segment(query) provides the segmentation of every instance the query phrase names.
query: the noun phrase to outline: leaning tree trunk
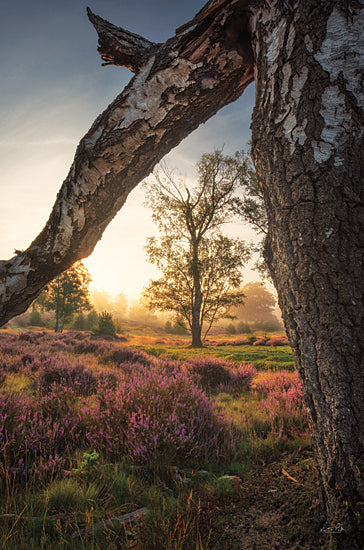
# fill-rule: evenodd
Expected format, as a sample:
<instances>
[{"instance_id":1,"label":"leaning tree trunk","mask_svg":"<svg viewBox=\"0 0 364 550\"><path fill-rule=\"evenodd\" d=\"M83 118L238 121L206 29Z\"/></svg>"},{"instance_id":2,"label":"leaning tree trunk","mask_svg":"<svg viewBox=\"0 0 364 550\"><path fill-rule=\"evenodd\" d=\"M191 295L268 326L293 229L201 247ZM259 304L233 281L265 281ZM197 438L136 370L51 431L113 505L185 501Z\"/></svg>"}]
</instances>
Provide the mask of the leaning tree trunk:
<instances>
[{"instance_id":1,"label":"leaning tree trunk","mask_svg":"<svg viewBox=\"0 0 364 550\"><path fill-rule=\"evenodd\" d=\"M50 217L44 229L26 251L20 251L12 260L0 262L0 325L24 311L48 282L75 262L91 253L106 227L123 205L130 191L149 174L159 160L203 122L207 120L222 107L238 98L253 79L253 62L248 29L248 18L242 7L247 2L220 0L214 5L209 4L204 12L164 44L156 44L111 24L88 11L89 16L99 35L99 50L105 62L129 67L136 75L125 89L97 119L79 145L70 171L59 192Z\"/></svg>"},{"instance_id":2,"label":"leaning tree trunk","mask_svg":"<svg viewBox=\"0 0 364 550\"><path fill-rule=\"evenodd\" d=\"M363 106L363 41L363 13L357 2L307 0L297 9L291 8L292 1L261 1L252 19L252 36L256 67L256 103L253 116L252 150L258 176L264 193L269 223L265 254L278 292L280 305L301 378L313 433L329 524L327 528L342 549L359 548L358 518L364 499L362 479L364 451L364 355L363 312L364 271ZM335 534L335 525L339 521L344 531Z\"/></svg>"}]
</instances>

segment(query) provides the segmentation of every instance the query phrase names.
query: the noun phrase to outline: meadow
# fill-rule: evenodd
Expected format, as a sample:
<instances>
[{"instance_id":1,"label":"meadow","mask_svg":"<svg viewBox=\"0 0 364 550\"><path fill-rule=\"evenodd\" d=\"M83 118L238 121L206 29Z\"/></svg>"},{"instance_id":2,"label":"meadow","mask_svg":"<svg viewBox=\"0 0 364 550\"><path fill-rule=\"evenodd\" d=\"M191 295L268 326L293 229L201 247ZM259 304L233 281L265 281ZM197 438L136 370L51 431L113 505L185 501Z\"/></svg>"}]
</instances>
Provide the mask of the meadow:
<instances>
[{"instance_id":1,"label":"meadow","mask_svg":"<svg viewBox=\"0 0 364 550\"><path fill-rule=\"evenodd\" d=\"M277 337L261 345L234 340L212 342L201 350L191 349L183 340L103 338L84 332L51 333L46 331L16 333L0 331L0 477L2 496L0 507L0 546L7 549L85 549L193 549L206 550L318 548L319 528L311 505L316 488L316 473L300 383L294 368L291 351L284 339Z\"/></svg>"}]
</instances>

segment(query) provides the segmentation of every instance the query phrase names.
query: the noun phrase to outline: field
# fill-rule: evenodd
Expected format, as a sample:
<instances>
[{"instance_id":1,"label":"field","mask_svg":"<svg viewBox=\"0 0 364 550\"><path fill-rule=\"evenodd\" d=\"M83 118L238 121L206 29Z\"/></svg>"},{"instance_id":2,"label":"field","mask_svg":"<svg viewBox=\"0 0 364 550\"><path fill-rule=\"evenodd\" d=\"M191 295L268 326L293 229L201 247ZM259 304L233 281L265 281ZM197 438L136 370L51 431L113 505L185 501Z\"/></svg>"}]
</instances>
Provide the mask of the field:
<instances>
[{"instance_id":1,"label":"field","mask_svg":"<svg viewBox=\"0 0 364 550\"><path fill-rule=\"evenodd\" d=\"M201 350L194 350L181 341L134 338L103 339L84 332L70 332L58 335L43 331L13 333L2 331L0 337L0 469L2 497L0 507L0 547L8 549L90 549L183 550L299 549L328 548L326 540L320 540L320 530L312 504L316 490L316 474L301 389L288 346L239 345L235 342L216 342Z\"/></svg>"}]
</instances>

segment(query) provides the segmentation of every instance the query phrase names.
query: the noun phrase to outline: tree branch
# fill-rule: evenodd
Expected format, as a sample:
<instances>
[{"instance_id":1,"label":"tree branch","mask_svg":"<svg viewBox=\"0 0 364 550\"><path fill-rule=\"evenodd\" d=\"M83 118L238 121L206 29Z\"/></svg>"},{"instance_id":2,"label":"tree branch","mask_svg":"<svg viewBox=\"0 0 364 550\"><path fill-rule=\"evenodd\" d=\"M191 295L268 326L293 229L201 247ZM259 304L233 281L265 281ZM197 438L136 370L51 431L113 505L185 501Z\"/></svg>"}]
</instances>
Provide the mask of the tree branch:
<instances>
[{"instance_id":1,"label":"tree branch","mask_svg":"<svg viewBox=\"0 0 364 550\"><path fill-rule=\"evenodd\" d=\"M151 53L157 49L159 45L144 38L112 24L93 13L89 7L87 7L87 14L99 37L98 51L105 62L103 65L116 65L125 67L136 73L146 62Z\"/></svg>"}]
</instances>

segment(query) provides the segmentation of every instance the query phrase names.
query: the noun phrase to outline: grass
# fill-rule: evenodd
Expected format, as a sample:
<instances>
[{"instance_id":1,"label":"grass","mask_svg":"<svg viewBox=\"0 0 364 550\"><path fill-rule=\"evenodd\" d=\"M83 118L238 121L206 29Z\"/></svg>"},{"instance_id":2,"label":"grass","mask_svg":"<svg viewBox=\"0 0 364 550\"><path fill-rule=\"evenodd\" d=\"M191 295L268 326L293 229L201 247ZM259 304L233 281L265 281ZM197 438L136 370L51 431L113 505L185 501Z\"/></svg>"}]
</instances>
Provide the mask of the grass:
<instances>
[{"instance_id":1,"label":"grass","mask_svg":"<svg viewBox=\"0 0 364 550\"><path fill-rule=\"evenodd\" d=\"M298 412L285 408L285 402L276 404L275 410L262 407L263 393L253 388L238 392L213 392L209 397L228 424L232 440L236 442L234 452L203 464L167 463L158 468L130 463L123 456L111 457L93 448L78 448L65 454L65 473L58 479L55 474L39 483L35 477L22 478L6 466L6 451L0 464L0 479L2 498L0 502L0 547L7 550L44 549L207 550L247 550L273 548L291 549L295 547L304 549L325 548L325 541L320 541L318 521L310 507L315 493L317 476L312 454L310 438L305 421ZM289 347L212 346L198 351L178 344L151 342L137 347L150 354L184 360L198 355L219 357L239 363L244 362L253 363L260 372L256 381L271 380L279 364L292 371L292 356ZM11 372L4 371L1 391L37 397L37 373L12 368ZM119 524L91 533L92 526L147 506L148 514L136 524ZM77 346L80 340L72 335L70 347L65 350L67 357L82 360L95 372L106 370L101 355L88 353L72 355L72 346ZM28 344L35 355L44 343L24 341L20 344L24 350ZM108 359L107 368L120 375L120 366ZM95 398L91 396L77 397L83 403ZM89 535L73 536L85 529L89 531ZM59 342L59 336L50 336L50 342ZM67 343L66 337L59 345Z\"/></svg>"},{"instance_id":2,"label":"grass","mask_svg":"<svg viewBox=\"0 0 364 550\"><path fill-rule=\"evenodd\" d=\"M290 346L273 347L261 346L250 346L246 345L242 346L207 346L201 349L192 348L188 346L178 346L161 343L157 344L140 345L136 346L147 353L157 357L164 355L173 359L177 359L186 360L192 357L201 356L206 357L210 356L227 359L236 363L251 363L259 370L287 370L294 371L295 367L292 352Z\"/></svg>"}]
</instances>

